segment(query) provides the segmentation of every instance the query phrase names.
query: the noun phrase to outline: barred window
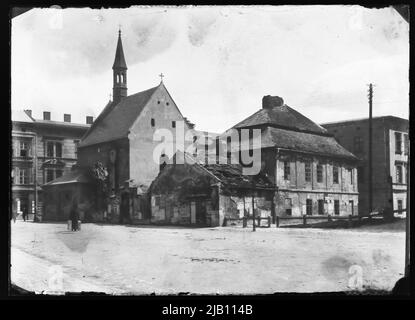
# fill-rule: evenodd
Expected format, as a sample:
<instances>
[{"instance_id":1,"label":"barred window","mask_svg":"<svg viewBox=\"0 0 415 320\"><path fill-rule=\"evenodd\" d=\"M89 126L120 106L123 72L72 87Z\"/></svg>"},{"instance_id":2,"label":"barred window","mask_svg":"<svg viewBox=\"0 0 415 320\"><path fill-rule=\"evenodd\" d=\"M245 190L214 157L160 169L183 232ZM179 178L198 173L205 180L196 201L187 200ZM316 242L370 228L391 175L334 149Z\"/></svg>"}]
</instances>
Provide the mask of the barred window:
<instances>
[{"instance_id":1,"label":"barred window","mask_svg":"<svg viewBox=\"0 0 415 320\"><path fill-rule=\"evenodd\" d=\"M318 164L317 167L317 182L319 182L319 183L323 182L323 166L320 164Z\"/></svg>"},{"instance_id":2,"label":"barred window","mask_svg":"<svg viewBox=\"0 0 415 320\"><path fill-rule=\"evenodd\" d=\"M334 200L334 213L335 215L339 215L340 214L340 210L339 206L340 208L339 204L339 200Z\"/></svg>"},{"instance_id":3,"label":"barred window","mask_svg":"<svg viewBox=\"0 0 415 320\"><path fill-rule=\"evenodd\" d=\"M339 168L337 166L333 166L333 182L334 184L338 184L339 182Z\"/></svg>"},{"instance_id":4,"label":"barred window","mask_svg":"<svg viewBox=\"0 0 415 320\"><path fill-rule=\"evenodd\" d=\"M306 215L312 215L312 200L310 199L306 199Z\"/></svg>"},{"instance_id":5,"label":"barred window","mask_svg":"<svg viewBox=\"0 0 415 320\"><path fill-rule=\"evenodd\" d=\"M396 165L396 182L399 183L403 183L403 174L402 165Z\"/></svg>"},{"instance_id":6,"label":"barred window","mask_svg":"<svg viewBox=\"0 0 415 320\"><path fill-rule=\"evenodd\" d=\"M290 162L286 161L284 161L284 180L289 180L290 178Z\"/></svg>"},{"instance_id":7,"label":"barred window","mask_svg":"<svg viewBox=\"0 0 415 320\"><path fill-rule=\"evenodd\" d=\"M395 153L397 154L401 154L402 152L402 134L397 132L395 132Z\"/></svg>"},{"instance_id":8,"label":"barred window","mask_svg":"<svg viewBox=\"0 0 415 320\"><path fill-rule=\"evenodd\" d=\"M310 162L306 162L305 165L305 181L311 181L312 174L311 173L311 164Z\"/></svg>"},{"instance_id":9,"label":"barred window","mask_svg":"<svg viewBox=\"0 0 415 320\"><path fill-rule=\"evenodd\" d=\"M404 154L407 155L409 154L409 138L408 134L405 134L404 137Z\"/></svg>"}]
</instances>

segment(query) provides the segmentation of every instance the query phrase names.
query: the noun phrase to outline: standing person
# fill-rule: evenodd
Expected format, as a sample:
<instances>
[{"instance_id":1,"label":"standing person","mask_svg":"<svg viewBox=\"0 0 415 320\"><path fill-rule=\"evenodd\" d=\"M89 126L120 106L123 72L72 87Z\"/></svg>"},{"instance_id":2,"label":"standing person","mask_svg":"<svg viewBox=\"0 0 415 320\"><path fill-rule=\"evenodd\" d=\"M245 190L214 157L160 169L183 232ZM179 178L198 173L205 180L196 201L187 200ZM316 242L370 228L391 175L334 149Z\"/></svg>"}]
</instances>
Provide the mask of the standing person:
<instances>
[{"instance_id":1,"label":"standing person","mask_svg":"<svg viewBox=\"0 0 415 320\"><path fill-rule=\"evenodd\" d=\"M27 217L27 208L26 204L23 204L22 207L22 212L23 220L26 221Z\"/></svg>"},{"instance_id":2,"label":"standing person","mask_svg":"<svg viewBox=\"0 0 415 320\"><path fill-rule=\"evenodd\" d=\"M70 213L70 217L72 224L72 231L77 231L78 229L78 210L75 200L72 205Z\"/></svg>"}]
</instances>

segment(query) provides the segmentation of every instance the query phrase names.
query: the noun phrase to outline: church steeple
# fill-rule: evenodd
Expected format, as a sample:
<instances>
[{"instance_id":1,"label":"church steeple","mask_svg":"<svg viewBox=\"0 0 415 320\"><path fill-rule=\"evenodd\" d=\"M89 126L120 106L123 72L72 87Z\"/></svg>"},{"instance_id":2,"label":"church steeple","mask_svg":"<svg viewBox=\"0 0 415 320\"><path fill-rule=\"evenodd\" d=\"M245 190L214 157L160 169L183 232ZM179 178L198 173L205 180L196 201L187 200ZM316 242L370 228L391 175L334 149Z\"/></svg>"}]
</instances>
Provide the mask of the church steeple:
<instances>
[{"instance_id":1,"label":"church steeple","mask_svg":"<svg viewBox=\"0 0 415 320\"><path fill-rule=\"evenodd\" d=\"M121 30L119 30L118 42L117 45L115 58L114 63L112 68L113 70L113 100L116 104L123 98L127 96L127 66L125 60L122 43L121 38Z\"/></svg>"}]
</instances>

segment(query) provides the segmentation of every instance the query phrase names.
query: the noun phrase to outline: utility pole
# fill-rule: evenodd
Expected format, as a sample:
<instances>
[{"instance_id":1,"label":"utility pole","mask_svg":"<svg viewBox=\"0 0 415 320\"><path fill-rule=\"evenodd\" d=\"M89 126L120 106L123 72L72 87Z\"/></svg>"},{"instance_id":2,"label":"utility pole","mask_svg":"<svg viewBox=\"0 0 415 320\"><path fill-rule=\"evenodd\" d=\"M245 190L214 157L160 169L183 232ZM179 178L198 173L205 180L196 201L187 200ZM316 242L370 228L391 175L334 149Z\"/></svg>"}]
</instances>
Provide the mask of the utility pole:
<instances>
[{"instance_id":1,"label":"utility pole","mask_svg":"<svg viewBox=\"0 0 415 320\"><path fill-rule=\"evenodd\" d=\"M404 277L409 277L410 261L410 182L410 145L408 141L408 149L407 170L406 185L407 189L406 206L406 244L405 265Z\"/></svg>"},{"instance_id":2,"label":"utility pole","mask_svg":"<svg viewBox=\"0 0 415 320\"><path fill-rule=\"evenodd\" d=\"M256 230L256 225L255 218L256 218L255 214L254 201L255 188L255 184L253 181L252 187L253 185L252 192L252 206L253 222L253 232L257 231Z\"/></svg>"},{"instance_id":3,"label":"utility pole","mask_svg":"<svg viewBox=\"0 0 415 320\"><path fill-rule=\"evenodd\" d=\"M368 100L369 98L369 151L368 162L369 171L368 169L369 179L369 216L373 209L373 181L372 176L373 178L372 169L372 110L373 90L373 86L371 82L369 85Z\"/></svg>"}]
</instances>

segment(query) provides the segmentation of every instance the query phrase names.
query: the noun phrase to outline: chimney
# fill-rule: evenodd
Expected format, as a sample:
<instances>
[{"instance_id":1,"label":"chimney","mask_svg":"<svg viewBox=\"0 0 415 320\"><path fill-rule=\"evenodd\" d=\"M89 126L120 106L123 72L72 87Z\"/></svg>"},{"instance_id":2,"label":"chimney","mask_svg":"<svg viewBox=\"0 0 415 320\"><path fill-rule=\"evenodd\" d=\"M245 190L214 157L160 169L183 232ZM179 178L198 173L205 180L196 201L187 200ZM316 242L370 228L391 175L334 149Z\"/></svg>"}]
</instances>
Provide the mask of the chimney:
<instances>
[{"instance_id":1,"label":"chimney","mask_svg":"<svg viewBox=\"0 0 415 320\"><path fill-rule=\"evenodd\" d=\"M50 120L50 117L51 113L46 111L44 111L43 114L43 120Z\"/></svg>"},{"instance_id":2,"label":"chimney","mask_svg":"<svg viewBox=\"0 0 415 320\"><path fill-rule=\"evenodd\" d=\"M262 108L265 109L271 109L275 107L283 106L284 104L284 99L278 96L274 96L266 95L268 96L264 96L262 100Z\"/></svg>"},{"instance_id":3,"label":"chimney","mask_svg":"<svg viewBox=\"0 0 415 320\"><path fill-rule=\"evenodd\" d=\"M64 114L64 122L71 122L71 115L69 114Z\"/></svg>"},{"instance_id":4,"label":"chimney","mask_svg":"<svg viewBox=\"0 0 415 320\"><path fill-rule=\"evenodd\" d=\"M24 112L30 117L32 117L32 110L28 109L24 110Z\"/></svg>"},{"instance_id":5,"label":"chimney","mask_svg":"<svg viewBox=\"0 0 415 320\"><path fill-rule=\"evenodd\" d=\"M91 116L86 116L86 124L92 124L93 122L93 117Z\"/></svg>"}]
</instances>

